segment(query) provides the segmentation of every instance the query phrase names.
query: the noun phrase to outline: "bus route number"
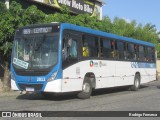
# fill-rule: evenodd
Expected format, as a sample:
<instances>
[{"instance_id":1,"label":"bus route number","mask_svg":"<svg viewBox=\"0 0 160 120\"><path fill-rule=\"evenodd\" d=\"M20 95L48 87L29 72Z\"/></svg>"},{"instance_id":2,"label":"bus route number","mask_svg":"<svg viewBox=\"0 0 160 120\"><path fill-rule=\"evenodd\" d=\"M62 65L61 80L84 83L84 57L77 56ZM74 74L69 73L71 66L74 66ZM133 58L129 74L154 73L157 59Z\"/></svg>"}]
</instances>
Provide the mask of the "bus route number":
<instances>
[{"instance_id":1,"label":"bus route number","mask_svg":"<svg viewBox=\"0 0 160 120\"><path fill-rule=\"evenodd\" d=\"M23 34L30 34L31 33L30 29L24 29L23 32Z\"/></svg>"}]
</instances>

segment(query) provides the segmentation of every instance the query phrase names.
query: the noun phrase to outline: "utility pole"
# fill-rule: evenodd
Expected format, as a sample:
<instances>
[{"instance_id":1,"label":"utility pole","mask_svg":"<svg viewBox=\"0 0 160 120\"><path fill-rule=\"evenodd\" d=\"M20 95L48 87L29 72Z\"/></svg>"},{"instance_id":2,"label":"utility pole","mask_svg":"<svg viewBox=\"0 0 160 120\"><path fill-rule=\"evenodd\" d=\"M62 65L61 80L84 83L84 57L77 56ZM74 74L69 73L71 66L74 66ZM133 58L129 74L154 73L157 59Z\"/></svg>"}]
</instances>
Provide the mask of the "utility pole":
<instances>
[{"instance_id":1,"label":"utility pole","mask_svg":"<svg viewBox=\"0 0 160 120\"><path fill-rule=\"evenodd\" d=\"M9 0L5 0L5 4L7 9L9 9Z\"/></svg>"}]
</instances>

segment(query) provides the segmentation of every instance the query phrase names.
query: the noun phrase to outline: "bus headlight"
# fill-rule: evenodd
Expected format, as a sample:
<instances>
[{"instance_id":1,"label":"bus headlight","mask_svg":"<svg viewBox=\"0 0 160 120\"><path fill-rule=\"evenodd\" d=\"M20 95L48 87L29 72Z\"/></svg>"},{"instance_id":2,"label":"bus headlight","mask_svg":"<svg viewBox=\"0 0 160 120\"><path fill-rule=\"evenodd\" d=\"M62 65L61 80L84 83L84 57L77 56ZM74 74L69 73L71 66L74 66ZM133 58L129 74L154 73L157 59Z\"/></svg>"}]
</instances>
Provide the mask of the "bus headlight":
<instances>
[{"instance_id":1,"label":"bus headlight","mask_svg":"<svg viewBox=\"0 0 160 120\"><path fill-rule=\"evenodd\" d=\"M11 71L10 74L11 79L15 81L15 77L13 73Z\"/></svg>"},{"instance_id":2,"label":"bus headlight","mask_svg":"<svg viewBox=\"0 0 160 120\"><path fill-rule=\"evenodd\" d=\"M57 72L54 72L51 76L47 81L48 82L55 80L55 78L57 74Z\"/></svg>"}]
</instances>

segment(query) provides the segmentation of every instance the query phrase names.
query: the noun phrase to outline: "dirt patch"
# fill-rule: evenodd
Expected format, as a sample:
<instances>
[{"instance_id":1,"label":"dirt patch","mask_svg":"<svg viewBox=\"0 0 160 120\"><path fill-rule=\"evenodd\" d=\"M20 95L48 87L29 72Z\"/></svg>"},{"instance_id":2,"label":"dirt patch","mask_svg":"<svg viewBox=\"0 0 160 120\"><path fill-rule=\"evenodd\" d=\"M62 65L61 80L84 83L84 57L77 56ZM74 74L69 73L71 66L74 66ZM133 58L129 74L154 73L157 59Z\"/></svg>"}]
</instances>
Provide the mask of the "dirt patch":
<instances>
[{"instance_id":1,"label":"dirt patch","mask_svg":"<svg viewBox=\"0 0 160 120\"><path fill-rule=\"evenodd\" d=\"M16 94L16 96L20 95L20 91L11 91L13 90L5 92L2 90L0 93L0 97L11 96L15 96Z\"/></svg>"},{"instance_id":2,"label":"dirt patch","mask_svg":"<svg viewBox=\"0 0 160 120\"><path fill-rule=\"evenodd\" d=\"M12 89L10 87L6 86L5 87L0 79L0 93L3 92L8 92Z\"/></svg>"}]
</instances>

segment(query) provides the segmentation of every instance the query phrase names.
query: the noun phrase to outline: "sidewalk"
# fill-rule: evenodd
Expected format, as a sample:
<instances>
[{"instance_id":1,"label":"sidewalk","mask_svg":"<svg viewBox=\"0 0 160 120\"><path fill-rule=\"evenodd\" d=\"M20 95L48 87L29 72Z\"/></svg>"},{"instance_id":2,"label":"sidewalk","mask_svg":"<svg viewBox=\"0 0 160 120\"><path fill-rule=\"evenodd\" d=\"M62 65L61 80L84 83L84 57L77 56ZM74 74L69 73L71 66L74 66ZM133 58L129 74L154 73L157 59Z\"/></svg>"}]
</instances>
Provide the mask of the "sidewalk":
<instances>
[{"instance_id":1,"label":"sidewalk","mask_svg":"<svg viewBox=\"0 0 160 120\"><path fill-rule=\"evenodd\" d=\"M13 96L21 94L20 93L20 91L14 91L10 90L12 91L8 91L6 92L0 91L0 97L7 96Z\"/></svg>"}]
</instances>

